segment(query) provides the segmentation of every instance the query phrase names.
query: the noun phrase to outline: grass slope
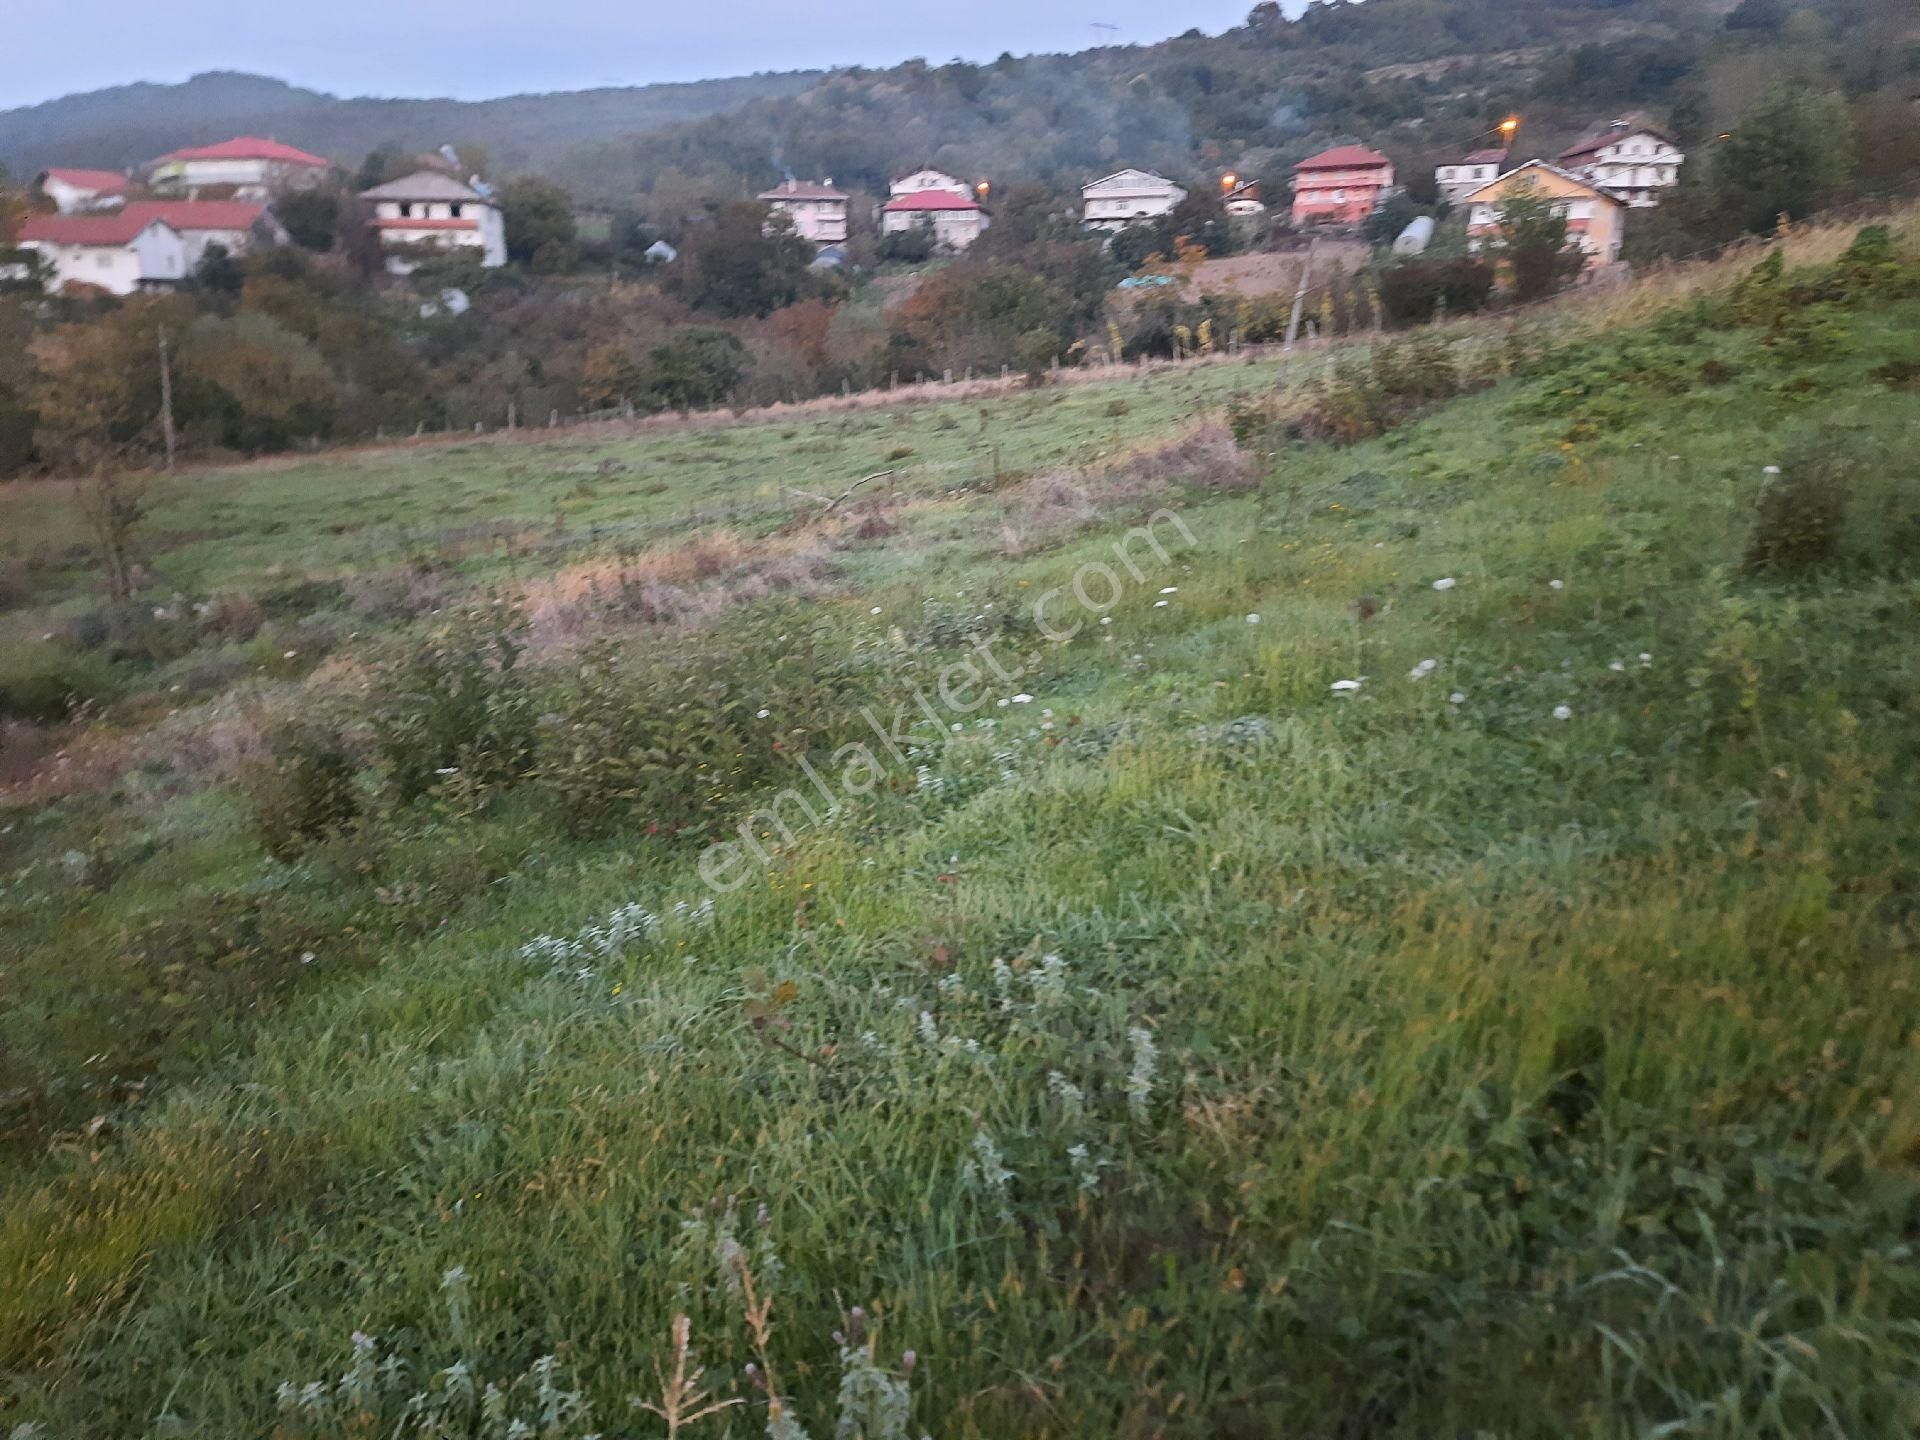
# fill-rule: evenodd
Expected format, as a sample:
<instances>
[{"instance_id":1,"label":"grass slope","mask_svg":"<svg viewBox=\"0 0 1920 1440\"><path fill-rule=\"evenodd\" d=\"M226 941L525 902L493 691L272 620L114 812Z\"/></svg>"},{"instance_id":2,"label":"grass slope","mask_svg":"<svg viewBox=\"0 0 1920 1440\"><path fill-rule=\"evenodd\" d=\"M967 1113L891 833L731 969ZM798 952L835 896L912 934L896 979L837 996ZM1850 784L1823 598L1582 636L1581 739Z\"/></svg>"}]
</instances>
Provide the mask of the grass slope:
<instances>
[{"instance_id":1,"label":"grass slope","mask_svg":"<svg viewBox=\"0 0 1920 1440\"><path fill-rule=\"evenodd\" d=\"M690 846L638 832L573 840L521 790L477 797L451 783L402 815L441 889L406 927L369 902L321 858L262 860L232 791L123 776L111 795L73 795L20 820L5 919L30 941L13 972L89 974L90 944L155 907L272 891L309 927L256 942L294 981L176 1051L181 1082L120 1123L19 1163L0 1214L0 1340L16 1414L73 1435L385 1435L409 1391L463 1415L453 1361L506 1384L542 1434L656 1435L671 1316L686 1313L708 1385L746 1400L685 1434L813 1433L984 1436L1897 1436L1920 1426L1920 1270L1913 1257L1920 1006L1911 971L1920 653L1914 573L1920 397L1909 381L1920 303L1903 280L1869 303L1822 303L1770 330L1713 316L1612 334L1354 447L1288 446L1251 491L1179 474L1153 489L1137 463L1082 470L1077 498L1027 474L1123 449L1249 378L1235 366L1131 390L1069 389L983 406L653 438L624 447L471 448L218 477L168 511L174 582L192 594L388 562L393 534L452 509L536 527L555 503L589 553L728 530L746 548L805 528L777 485L825 489L911 443L924 470L844 533L823 590L719 610L686 642L721 665L735 627L803 627L886 704L991 639L1013 678L915 732L908 761L718 896L700 883ZM1852 496L1823 563L1783 577L1743 569L1770 463ZM1105 564L1123 593L1060 644L1009 620ZM496 584L559 563L533 544L458 560L459 579ZM1130 577L1114 545L1158 505L1187 527ZM106 827L128 852L99 883L60 849ZM385 1399L374 1363L391 1351L408 1369ZM631 624L612 632L641 649L680 642ZM326 1384L276 1411L276 1385ZM508 1434L479 1417L431 1433ZM815 718L768 714L772 737Z\"/></svg>"}]
</instances>

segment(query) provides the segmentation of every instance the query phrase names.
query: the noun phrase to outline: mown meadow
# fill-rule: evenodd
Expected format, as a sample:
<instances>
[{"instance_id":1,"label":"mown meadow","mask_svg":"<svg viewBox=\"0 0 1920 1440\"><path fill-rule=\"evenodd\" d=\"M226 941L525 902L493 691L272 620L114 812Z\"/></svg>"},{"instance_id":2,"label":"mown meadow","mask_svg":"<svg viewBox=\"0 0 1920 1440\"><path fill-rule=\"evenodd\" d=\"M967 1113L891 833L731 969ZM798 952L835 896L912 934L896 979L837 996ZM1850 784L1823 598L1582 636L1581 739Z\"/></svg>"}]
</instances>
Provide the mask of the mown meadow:
<instances>
[{"instance_id":1,"label":"mown meadow","mask_svg":"<svg viewBox=\"0 0 1920 1440\"><path fill-rule=\"evenodd\" d=\"M14 697L93 686L94 706L14 740L62 749L23 769L1 822L0 1424L44 1436L1507 1436L1894 1437L1920 1430L1920 1002L1912 960L1920 854L1920 254L1905 222L1727 270L1581 325L1544 319L1343 350L1277 384L1271 361L770 424L358 455L180 479L154 502L140 614L101 614L72 516L40 493L1 494L28 594L4 619Z\"/></svg>"}]
</instances>

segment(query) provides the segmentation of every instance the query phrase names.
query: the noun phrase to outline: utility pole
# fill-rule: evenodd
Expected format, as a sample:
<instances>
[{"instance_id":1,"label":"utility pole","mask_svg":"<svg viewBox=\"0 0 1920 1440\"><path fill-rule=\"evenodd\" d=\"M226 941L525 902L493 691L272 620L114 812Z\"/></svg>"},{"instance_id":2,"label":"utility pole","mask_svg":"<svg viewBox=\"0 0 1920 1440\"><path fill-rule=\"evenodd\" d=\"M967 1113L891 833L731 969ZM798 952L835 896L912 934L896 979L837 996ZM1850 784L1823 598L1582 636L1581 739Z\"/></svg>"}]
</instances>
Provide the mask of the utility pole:
<instances>
[{"instance_id":1,"label":"utility pole","mask_svg":"<svg viewBox=\"0 0 1920 1440\"><path fill-rule=\"evenodd\" d=\"M1283 353L1283 383L1288 371L1302 319L1305 301L1310 286L1312 267L1317 247L1317 236L1312 239L1303 265L1284 340Z\"/></svg>"},{"instance_id":2,"label":"utility pole","mask_svg":"<svg viewBox=\"0 0 1920 1440\"><path fill-rule=\"evenodd\" d=\"M160 369L161 397L161 418L164 444L166 469L171 474L175 468L176 446L176 435L174 423L167 328L160 326L158 332L158 349Z\"/></svg>"}]
</instances>

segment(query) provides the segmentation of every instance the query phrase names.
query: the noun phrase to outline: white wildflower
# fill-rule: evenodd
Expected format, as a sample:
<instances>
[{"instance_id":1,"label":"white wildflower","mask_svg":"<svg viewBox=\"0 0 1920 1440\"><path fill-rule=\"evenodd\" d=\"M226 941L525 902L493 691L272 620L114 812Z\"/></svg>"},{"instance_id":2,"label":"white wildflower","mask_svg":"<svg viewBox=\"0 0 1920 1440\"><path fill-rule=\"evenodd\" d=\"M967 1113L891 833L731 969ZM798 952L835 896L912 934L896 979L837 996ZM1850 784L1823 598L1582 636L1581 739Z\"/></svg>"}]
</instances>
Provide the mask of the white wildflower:
<instances>
[{"instance_id":1,"label":"white wildflower","mask_svg":"<svg viewBox=\"0 0 1920 1440\"><path fill-rule=\"evenodd\" d=\"M1449 695L1449 703L1456 706L1463 704L1467 701L1466 693L1457 691Z\"/></svg>"},{"instance_id":2,"label":"white wildflower","mask_svg":"<svg viewBox=\"0 0 1920 1440\"><path fill-rule=\"evenodd\" d=\"M1408 674L1408 680L1413 681L1421 681L1430 676L1437 667L1439 662L1433 658L1427 658L1418 663Z\"/></svg>"},{"instance_id":3,"label":"white wildflower","mask_svg":"<svg viewBox=\"0 0 1920 1440\"><path fill-rule=\"evenodd\" d=\"M1549 587L1556 591L1564 590L1565 586L1565 582L1560 579L1553 579L1549 581Z\"/></svg>"},{"instance_id":4,"label":"white wildflower","mask_svg":"<svg viewBox=\"0 0 1920 1440\"><path fill-rule=\"evenodd\" d=\"M1350 694L1360 690L1364 682L1364 676L1359 679L1351 679L1336 681L1330 687L1331 691L1338 694Z\"/></svg>"},{"instance_id":5,"label":"white wildflower","mask_svg":"<svg viewBox=\"0 0 1920 1440\"><path fill-rule=\"evenodd\" d=\"M1023 705L1033 702L1034 697L1030 694L1023 692L1011 697L1011 704Z\"/></svg>"},{"instance_id":6,"label":"white wildflower","mask_svg":"<svg viewBox=\"0 0 1920 1440\"><path fill-rule=\"evenodd\" d=\"M1555 707L1552 713L1554 719L1561 721L1569 721L1573 715L1573 711L1570 706L1562 704Z\"/></svg>"},{"instance_id":7,"label":"white wildflower","mask_svg":"<svg viewBox=\"0 0 1920 1440\"><path fill-rule=\"evenodd\" d=\"M1458 581L1452 577L1444 577L1433 582L1432 588L1437 591L1447 591L1456 587Z\"/></svg>"},{"instance_id":8,"label":"white wildflower","mask_svg":"<svg viewBox=\"0 0 1920 1440\"><path fill-rule=\"evenodd\" d=\"M1069 1147L1067 1153L1075 1178L1078 1189L1083 1192L1092 1192L1098 1189L1100 1170L1110 1167L1111 1161L1092 1157L1087 1144L1081 1143Z\"/></svg>"},{"instance_id":9,"label":"white wildflower","mask_svg":"<svg viewBox=\"0 0 1920 1440\"><path fill-rule=\"evenodd\" d=\"M1257 613L1249 613L1246 617L1246 623L1253 625L1261 624L1261 616Z\"/></svg>"}]
</instances>

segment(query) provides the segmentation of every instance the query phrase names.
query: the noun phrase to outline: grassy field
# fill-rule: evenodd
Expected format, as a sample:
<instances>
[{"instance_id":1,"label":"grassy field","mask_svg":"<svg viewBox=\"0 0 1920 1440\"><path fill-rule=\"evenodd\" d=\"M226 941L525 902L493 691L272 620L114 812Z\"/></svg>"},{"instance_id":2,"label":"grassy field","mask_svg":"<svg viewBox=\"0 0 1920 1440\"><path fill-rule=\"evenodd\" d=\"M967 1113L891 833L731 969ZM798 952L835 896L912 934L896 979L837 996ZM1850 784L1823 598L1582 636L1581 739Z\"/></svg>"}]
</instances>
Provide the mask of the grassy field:
<instances>
[{"instance_id":1,"label":"grassy field","mask_svg":"<svg viewBox=\"0 0 1920 1440\"><path fill-rule=\"evenodd\" d=\"M1402 345L1276 393L1276 365L1234 363L973 400L643 432L374 452L180 478L157 498L140 619L101 618L73 511L49 488L0 492L26 600L2 615L16 674L57 656L100 691L100 707L61 727L15 726L15 798L1 819L0 1424L54 1436L1134 1436L1895 1437L1920 1431L1920 1000L1913 971L1920 795L1920 273L1908 226L1889 257L1824 236L1779 280L1720 271L1438 345Z\"/></svg>"}]
</instances>

